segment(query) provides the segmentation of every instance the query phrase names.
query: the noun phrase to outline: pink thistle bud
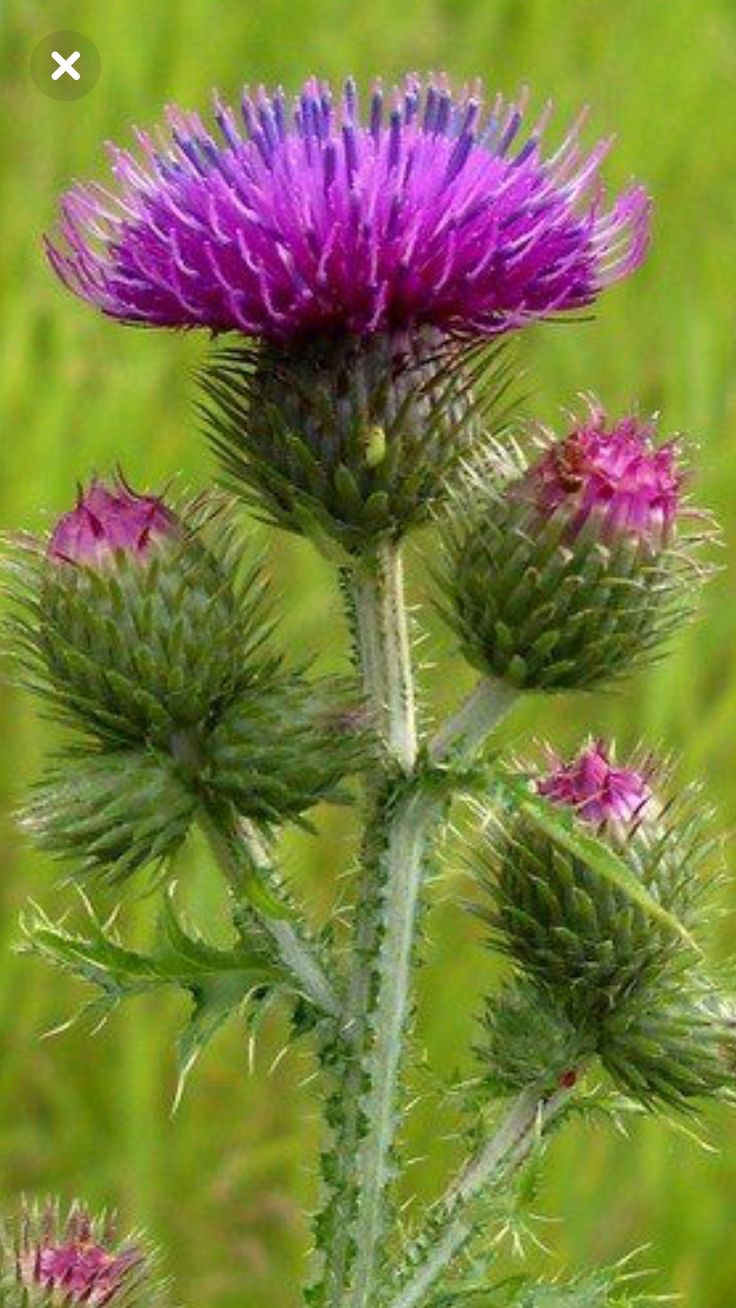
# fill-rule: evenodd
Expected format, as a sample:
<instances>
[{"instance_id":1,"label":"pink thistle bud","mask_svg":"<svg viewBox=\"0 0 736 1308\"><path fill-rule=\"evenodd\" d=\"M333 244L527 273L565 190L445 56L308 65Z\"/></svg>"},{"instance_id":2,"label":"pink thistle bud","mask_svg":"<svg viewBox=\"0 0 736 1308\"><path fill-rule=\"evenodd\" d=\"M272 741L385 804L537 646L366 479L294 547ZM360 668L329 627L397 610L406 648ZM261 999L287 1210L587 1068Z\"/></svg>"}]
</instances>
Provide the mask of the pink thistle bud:
<instances>
[{"instance_id":1,"label":"pink thistle bud","mask_svg":"<svg viewBox=\"0 0 736 1308\"><path fill-rule=\"evenodd\" d=\"M117 1245L114 1225L111 1220L94 1221L84 1209L73 1207L65 1221L60 1221L57 1205L49 1203L41 1212L25 1212L16 1249L16 1273L19 1284L29 1291L35 1291L42 1303L98 1308L118 1301L130 1303L130 1295L138 1286L150 1260L149 1254L139 1244Z\"/></svg>"},{"instance_id":2,"label":"pink thistle bud","mask_svg":"<svg viewBox=\"0 0 736 1308\"><path fill-rule=\"evenodd\" d=\"M589 745L574 761L565 764L557 759L555 769L547 776L536 781L537 792L555 803L573 808L581 819L594 824L630 824L639 817L652 798L647 776L630 768L618 767L613 762L611 750L600 740Z\"/></svg>"},{"instance_id":3,"label":"pink thistle bud","mask_svg":"<svg viewBox=\"0 0 736 1308\"><path fill-rule=\"evenodd\" d=\"M138 557L145 556L155 540L171 535L176 530L177 519L159 497L135 494L123 480L109 485L94 480L87 491L80 491L75 508L61 517L52 533L47 554L53 560L99 567L119 550Z\"/></svg>"},{"instance_id":4,"label":"pink thistle bud","mask_svg":"<svg viewBox=\"0 0 736 1308\"><path fill-rule=\"evenodd\" d=\"M561 509L569 515L572 533L578 534L592 518L596 519L601 537L609 541L628 535L659 549L668 542L680 512L684 477L678 462L678 450L673 442L655 445L655 424L630 416L608 426L604 412L592 404L587 420L549 448L523 479L525 487L531 490L534 505L545 517Z\"/></svg>"}]
</instances>

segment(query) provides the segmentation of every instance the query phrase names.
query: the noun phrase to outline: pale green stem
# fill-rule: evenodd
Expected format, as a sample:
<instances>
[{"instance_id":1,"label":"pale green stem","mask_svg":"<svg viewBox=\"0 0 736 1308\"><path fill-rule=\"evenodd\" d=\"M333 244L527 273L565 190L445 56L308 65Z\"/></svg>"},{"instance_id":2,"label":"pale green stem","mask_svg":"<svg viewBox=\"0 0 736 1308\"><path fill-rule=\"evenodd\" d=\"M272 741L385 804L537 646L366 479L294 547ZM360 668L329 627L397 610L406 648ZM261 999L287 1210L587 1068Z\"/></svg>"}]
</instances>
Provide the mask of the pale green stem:
<instances>
[{"instance_id":1,"label":"pale green stem","mask_svg":"<svg viewBox=\"0 0 736 1308\"><path fill-rule=\"evenodd\" d=\"M397 1114L397 1089L411 998L411 963L428 843L445 807L445 797L434 789L408 786L403 794L399 792L388 829L384 834L383 931L376 960L377 992L369 1023L374 1034L365 1065L367 1125L358 1156L358 1185L354 1235L356 1253L349 1304L354 1308L367 1308L371 1302L386 1216L386 1192L390 1181ZM356 597L360 650L369 653L364 677L385 679L372 687L372 702L384 705L385 740L391 754L405 768L417 761L412 676L398 561L394 559L383 575L390 579L370 604L365 579ZM513 699L513 693L494 683L483 682L454 722L433 745L432 760L441 763L453 752L462 757L471 756Z\"/></svg>"},{"instance_id":2,"label":"pale green stem","mask_svg":"<svg viewBox=\"0 0 736 1308\"><path fill-rule=\"evenodd\" d=\"M437 1282L466 1246L477 1230L476 1206L479 1199L504 1183L538 1146L547 1127L571 1098L572 1088L561 1088L545 1096L535 1087L521 1092L501 1125L469 1162L439 1204L425 1232L420 1236L409 1256L412 1269L405 1285L391 1302L390 1308L420 1308Z\"/></svg>"},{"instance_id":3,"label":"pale green stem","mask_svg":"<svg viewBox=\"0 0 736 1308\"><path fill-rule=\"evenodd\" d=\"M269 853L260 835L250 822L241 821L234 836L224 830L212 815L202 808L198 820L214 857L240 905L245 905L257 921L259 930L269 937L280 961L302 994L323 1013L335 1018L339 1016L341 1009L339 997L309 943L289 920L270 916L249 903L244 893L244 864L271 881L272 863Z\"/></svg>"},{"instance_id":4,"label":"pale green stem","mask_svg":"<svg viewBox=\"0 0 736 1308\"><path fill-rule=\"evenodd\" d=\"M428 841L446 803L437 789L411 785L417 757L414 691L399 549L386 544L369 565L360 565L350 578L358 657L365 695L384 744L387 762L376 778L375 795L395 785L394 801L387 807L377 800L364 847L363 872L359 887L351 968L342 1034L345 1043L343 1076L335 1094L339 1100L334 1155L333 1198L327 1211L330 1229L321 1284L322 1303L332 1308L369 1308L375 1283L378 1256L386 1219L386 1197L395 1131L397 1087L410 1002L411 959ZM471 757L513 698L511 692L486 681L432 746L432 762L441 763L451 756ZM392 769L401 769L394 784L390 781ZM408 773L406 783L400 781L400 772Z\"/></svg>"},{"instance_id":5,"label":"pale green stem","mask_svg":"<svg viewBox=\"0 0 736 1308\"><path fill-rule=\"evenodd\" d=\"M365 691L389 755L407 772L411 771L416 760L417 746L415 704L408 624L403 592L403 566L400 549L390 542L380 545L374 562L356 569L353 586L359 658Z\"/></svg>"},{"instance_id":6,"label":"pale green stem","mask_svg":"<svg viewBox=\"0 0 736 1308\"><path fill-rule=\"evenodd\" d=\"M355 626L356 652L365 697L384 748L384 763L368 781L370 813L362 853L362 871L358 889L350 972L341 1038L344 1045L341 1058L342 1076L335 1090L336 1118L330 1201L323 1218L329 1229L321 1287L321 1303L337 1308L345 1304L355 1260L359 1255L362 1268L372 1267L374 1255L370 1234L365 1233L362 1251L357 1248L357 1223L364 1231L366 1198L362 1180L374 1168L366 1166L365 1135L367 1065L374 1027L372 1022L378 958L384 921L382 898L386 856L381 797L386 779L394 769L410 773L414 766L417 750L414 696L407 617L403 597L403 566L398 548L387 542L368 560L362 560L347 577Z\"/></svg>"},{"instance_id":7,"label":"pale green stem","mask_svg":"<svg viewBox=\"0 0 736 1308\"><path fill-rule=\"evenodd\" d=\"M519 692L505 683L489 677L482 677L458 710L435 735L429 746L429 755L432 762L441 764L451 756L471 759L477 754L487 737L514 702Z\"/></svg>"}]
</instances>

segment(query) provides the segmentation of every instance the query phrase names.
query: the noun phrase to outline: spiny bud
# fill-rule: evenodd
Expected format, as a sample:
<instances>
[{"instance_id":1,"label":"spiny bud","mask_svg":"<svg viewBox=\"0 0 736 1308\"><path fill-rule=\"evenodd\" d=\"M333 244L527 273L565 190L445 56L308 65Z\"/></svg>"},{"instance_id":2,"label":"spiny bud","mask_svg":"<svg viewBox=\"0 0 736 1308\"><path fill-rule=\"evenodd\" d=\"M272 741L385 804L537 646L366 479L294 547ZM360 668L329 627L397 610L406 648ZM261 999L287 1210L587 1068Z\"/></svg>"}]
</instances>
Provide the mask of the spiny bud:
<instances>
[{"instance_id":1,"label":"spiny bud","mask_svg":"<svg viewBox=\"0 0 736 1308\"><path fill-rule=\"evenodd\" d=\"M674 985L651 986L641 995L618 1006L605 1020L600 1039L601 1058L609 1074L627 1094L652 1108L660 1104L679 1110L690 1110L694 1101L717 1097L727 1090L733 1095L736 1082L734 1067L734 1008L718 995L713 986L696 976L683 978Z\"/></svg>"},{"instance_id":2,"label":"spiny bud","mask_svg":"<svg viewBox=\"0 0 736 1308\"><path fill-rule=\"evenodd\" d=\"M329 552L361 553L386 536L397 538L428 519L445 496L450 475L471 450L491 418L508 376L505 357L488 347L459 345L428 328L365 336L319 334L295 343L262 343L257 350L231 347L218 351L200 377L208 403L204 410L210 438L235 493L254 503L277 525L311 537Z\"/></svg>"},{"instance_id":3,"label":"spiny bud","mask_svg":"<svg viewBox=\"0 0 736 1308\"><path fill-rule=\"evenodd\" d=\"M177 532L177 518L159 497L135 494L121 477L116 484L109 485L95 480L86 492L80 488L76 506L59 520L49 541L48 556L55 561L100 566L119 550L136 558L144 557L158 538L165 538Z\"/></svg>"},{"instance_id":4,"label":"spiny bud","mask_svg":"<svg viewBox=\"0 0 736 1308\"><path fill-rule=\"evenodd\" d=\"M156 1258L138 1235L120 1243L114 1219L108 1217L94 1218L82 1207L75 1205L64 1216L58 1202L27 1207L2 1241L2 1289L7 1293L9 1308L31 1305L35 1308L106 1308L143 1308L160 1301L161 1287L152 1278Z\"/></svg>"},{"instance_id":5,"label":"spiny bud","mask_svg":"<svg viewBox=\"0 0 736 1308\"><path fill-rule=\"evenodd\" d=\"M487 915L500 945L534 981L551 989L573 1020L608 1011L625 994L668 969L678 969L692 962L692 951L670 924L655 917L622 888L615 886L533 824L528 816L510 816L499 832L489 829L480 857L495 907ZM556 761L550 772L533 780L537 792L573 810L583 825L595 828L600 838L614 843L634 874L658 902L688 927L694 925L704 888L696 873L711 849L703 834L703 815L661 803L656 796L656 776L651 760L624 768L615 764L612 748L599 741L586 746L579 756L566 764Z\"/></svg>"},{"instance_id":6,"label":"spiny bud","mask_svg":"<svg viewBox=\"0 0 736 1308\"><path fill-rule=\"evenodd\" d=\"M112 742L168 742L173 732L201 725L243 686L261 676L265 661L259 651L265 621L262 584L253 573L239 584L231 556L233 529L222 504L193 503L177 514L157 497L135 494L122 480L111 485L95 482L56 526L45 550L28 551L28 592L36 616L36 658L56 698L79 725Z\"/></svg>"},{"instance_id":7,"label":"spiny bud","mask_svg":"<svg viewBox=\"0 0 736 1308\"><path fill-rule=\"evenodd\" d=\"M655 444L653 423L633 417L610 423L598 406L559 443L543 432L545 448L535 462L499 456L495 463L475 472L446 529L447 556L443 576L447 618L459 634L466 658L483 670L520 688L543 690L588 689L627 674L652 653L691 610L701 573L692 550L697 541L686 525L698 517L683 502L684 478L675 443Z\"/></svg>"},{"instance_id":8,"label":"spiny bud","mask_svg":"<svg viewBox=\"0 0 736 1308\"><path fill-rule=\"evenodd\" d=\"M572 808L582 820L596 825L613 827L629 824L642 815L647 805L651 806L652 794L648 776L632 768L616 766L611 749L603 740L597 740L585 748L578 757L567 763L552 756L554 764L551 772L535 781L537 792L556 803Z\"/></svg>"},{"instance_id":9,"label":"spiny bud","mask_svg":"<svg viewBox=\"0 0 736 1308\"><path fill-rule=\"evenodd\" d=\"M299 669L288 669L275 645L264 583L257 568L241 569L242 548L233 516L223 500L190 504L176 513L156 497L136 494L121 480L111 486L97 482L60 521L47 542L33 541L20 551L13 637L25 677L31 669L37 688L75 730L83 732L82 746L51 768L29 804L25 823L42 846L62 858L76 860L80 870L119 880L145 864L158 864L174 855L203 806L231 819L244 816L269 828L302 815L321 799L343 799L342 780L364 762L367 732L340 724L355 702L352 686L310 682Z\"/></svg>"},{"instance_id":10,"label":"spiny bud","mask_svg":"<svg viewBox=\"0 0 736 1308\"><path fill-rule=\"evenodd\" d=\"M570 1087L577 1082L581 1069L590 1059L595 1047L583 1025L574 1023L553 995L545 988L520 977L507 984L487 1001L483 1025L483 1042L478 1052L483 1064L484 1087L494 1096L504 1096L533 1085L548 1092L562 1086Z\"/></svg>"},{"instance_id":11,"label":"spiny bud","mask_svg":"<svg viewBox=\"0 0 736 1308\"><path fill-rule=\"evenodd\" d=\"M498 832L489 829L479 858L493 906L480 912L492 927L494 942L513 959L518 974L511 988L487 1001L486 1045L500 1061L500 1073L490 1074L489 1087L496 1092L523 1083L523 1071L552 1075L569 1056L586 1061L596 1053L622 1089L647 1103L666 1102L682 1108L691 1099L718 1093L730 1078L727 1048L733 1036L695 947L584 859L572 853L524 814L511 815ZM553 804L572 811L582 827L593 828L599 840L611 843L653 900L691 931L702 925L703 900L711 879L703 876L714 850L705 828L710 815L686 795L660 797L664 779L649 760L619 767L611 746L596 740L567 762L554 758L550 770L530 780L535 790ZM524 1035L512 1035L515 1017ZM502 1047L508 1035L508 1054Z\"/></svg>"}]
</instances>

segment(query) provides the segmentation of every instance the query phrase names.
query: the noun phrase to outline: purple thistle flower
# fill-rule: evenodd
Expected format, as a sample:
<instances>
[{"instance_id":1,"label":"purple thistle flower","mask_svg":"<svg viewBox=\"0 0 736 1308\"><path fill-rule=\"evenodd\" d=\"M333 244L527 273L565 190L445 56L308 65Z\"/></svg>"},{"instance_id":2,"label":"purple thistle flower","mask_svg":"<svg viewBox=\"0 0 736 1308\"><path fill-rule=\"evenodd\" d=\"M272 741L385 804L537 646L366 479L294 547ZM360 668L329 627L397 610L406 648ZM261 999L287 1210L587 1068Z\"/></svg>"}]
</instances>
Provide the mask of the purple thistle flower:
<instances>
[{"instance_id":1,"label":"purple thistle flower","mask_svg":"<svg viewBox=\"0 0 736 1308\"><path fill-rule=\"evenodd\" d=\"M311 78L291 107L282 91L244 95L238 112L215 99L216 137L197 115L170 108L167 128L153 136L138 131L139 155L111 146L114 191L94 183L75 186L62 200L59 238L48 244L49 259L66 286L116 319L150 325L232 330L283 344L313 334L373 335L427 326L446 334L490 335L592 303L601 290L639 266L647 248L650 204L645 189L632 184L607 207L599 172L610 142L582 151L579 119L558 148L545 156L541 142L550 109L522 136L525 105L496 98L485 116L477 88L453 96L445 77L423 82L412 76L390 93L374 89L366 115L360 115L356 85L350 80L337 104L328 85Z\"/></svg>"},{"instance_id":2,"label":"purple thistle flower","mask_svg":"<svg viewBox=\"0 0 736 1308\"><path fill-rule=\"evenodd\" d=\"M554 758L554 769L546 776L535 782L537 792L557 804L573 808L581 819L596 825L609 824L630 824L639 817L652 798L647 775L636 770L615 765L612 749L599 739L587 746L575 760L566 763Z\"/></svg>"},{"instance_id":3,"label":"purple thistle flower","mask_svg":"<svg viewBox=\"0 0 736 1308\"><path fill-rule=\"evenodd\" d=\"M100 566L119 550L137 557L145 556L156 539L169 536L177 530L177 520L161 499L151 496L137 495L121 479L109 486L94 480L87 491L80 490L75 508L61 517L53 531L48 548L48 556L55 561Z\"/></svg>"},{"instance_id":4,"label":"purple thistle flower","mask_svg":"<svg viewBox=\"0 0 736 1308\"><path fill-rule=\"evenodd\" d=\"M150 1267L151 1256L143 1246L135 1242L118 1245L114 1221L110 1219L94 1220L83 1208L73 1207L66 1218L62 1220L56 1203L47 1203L42 1210L26 1210L21 1221L15 1249L15 1276L19 1285L37 1295L33 1302L97 1308L116 1303L128 1305ZM146 1302L153 1302L152 1297L146 1294Z\"/></svg>"},{"instance_id":5,"label":"purple thistle flower","mask_svg":"<svg viewBox=\"0 0 736 1308\"><path fill-rule=\"evenodd\" d=\"M627 535L660 549L667 544L681 512L684 475L678 464L678 449L674 442L656 445L654 441L655 424L630 416L610 425L602 409L591 403L589 417L562 441L553 443L523 479L525 492L531 489L534 507L546 517L561 509L570 517L571 529L576 534L594 517L602 539L611 540Z\"/></svg>"}]
</instances>

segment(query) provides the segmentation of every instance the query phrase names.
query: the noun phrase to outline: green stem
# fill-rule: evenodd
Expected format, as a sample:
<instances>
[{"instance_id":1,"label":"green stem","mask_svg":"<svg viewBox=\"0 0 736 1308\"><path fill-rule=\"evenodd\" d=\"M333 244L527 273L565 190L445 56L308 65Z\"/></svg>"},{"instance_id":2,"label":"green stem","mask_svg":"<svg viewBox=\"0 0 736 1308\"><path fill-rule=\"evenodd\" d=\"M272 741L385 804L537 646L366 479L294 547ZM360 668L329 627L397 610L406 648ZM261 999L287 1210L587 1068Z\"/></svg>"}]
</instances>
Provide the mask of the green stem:
<instances>
[{"instance_id":1,"label":"green stem","mask_svg":"<svg viewBox=\"0 0 736 1308\"><path fill-rule=\"evenodd\" d=\"M203 806L200 810L198 821L214 857L230 886L239 908L244 908L253 919L256 929L268 939L280 962L289 973L302 994L321 1012L336 1019L341 1011L340 1000L310 943L296 925L282 917L272 916L255 908L246 890L254 871L273 885L272 861L263 840L251 823L242 821L231 831Z\"/></svg>"},{"instance_id":2,"label":"green stem","mask_svg":"<svg viewBox=\"0 0 736 1308\"><path fill-rule=\"evenodd\" d=\"M359 661L366 694L389 756L408 774L416 761L417 745L415 705L408 624L403 592L403 566L400 549L389 542L380 546L372 562L356 569L353 588Z\"/></svg>"},{"instance_id":3,"label":"green stem","mask_svg":"<svg viewBox=\"0 0 736 1308\"><path fill-rule=\"evenodd\" d=\"M376 860L369 858L367 871L374 883L363 887L373 921L369 953L357 965L364 975L355 987L363 1008L352 1015L360 1027L359 1046L362 1099L361 1136L357 1160L357 1188L352 1238L355 1254L350 1290L343 1302L362 1308L370 1302L386 1215L386 1192L391 1173L391 1154L395 1131L395 1098L409 1003L409 975L418 896L425 845L423 823L417 822L416 799L392 801L395 790L401 793L402 783L391 779L397 769L409 775L415 767L417 752L414 691L407 617L403 591L403 570L399 548L388 543L379 550L375 568L363 571L357 576L354 593L359 656L365 689L378 723L388 758L383 782L384 800L377 808L378 827L367 839L368 850L376 850Z\"/></svg>"},{"instance_id":4,"label":"green stem","mask_svg":"<svg viewBox=\"0 0 736 1308\"><path fill-rule=\"evenodd\" d=\"M334 1097L336 1129L332 1202L325 1215L326 1259L323 1302L333 1308L370 1308L375 1285L380 1248L387 1222L387 1192L393 1169L397 1090L411 1001L411 963L428 846L447 804L446 795L432 785L423 786L417 764L414 693L400 555L395 547L385 546L371 567L358 572L352 584L358 655L365 691L385 746L386 761L366 838L344 1029L351 1046L343 1052L346 1067ZM451 755L471 757L513 700L512 691L485 680L431 747L430 762L441 763Z\"/></svg>"},{"instance_id":5,"label":"green stem","mask_svg":"<svg viewBox=\"0 0 736 1308\"><path fill-rule=\"evenodd\" d=\"M429 747L429 758L436 763L444 762L452 755L462 758L471 759L477 754L489 734L513 704L518 693L513 687L490 677L480 679L453 717L448 720L431 741Z\"/></svg>"},{"instance_id":6,"label":"green stem","mask_svg":"<svg viewBox=\"0 0 736 1308\"><path fill-rule=\"evenodd\" d=\"M354 1271L359 1265L361 1282L371 1279L374 1262L376 1205L382 1206L384 1186L376 1172L376 1161L382 1169L384 1144L375 1139L376 1123L371 1121L366 1092L375 1067L370 1051L374 1036L375 995L382 989L378 973L382 938L385 927L384 891L391 878L387 845L387 796L399 775L413 771L417 749L414 696L407 617L403 597L403 566L398 548L387 542L369 560L361 561L347 579L355 631L356 653L365 696L384 747L383 764L369 780L369 813L363 845L345 1012L336 1048L327 1046L326 1055L336 1063L339 1074L327 1111L334 1137L331 1154L326 1157L325 1174L331 1196L318 1224L318 1241L325 1254L318 1303L334 1308L345 1305Z\"/></svg>"},{"instance_id":7,"label":"green stem","mask_svg":"<svg viewBox=\"0 0 736 1308\"><path fill-rule=\"evenodd\" d=\"M390 1308L420 1308L437 1282L467 1245L477 1230L478 1222L476 1208L478 1200L507 1181L539 1145L546 1129L571 1098L572 1088L560 1088L551 1094L543 1095L536 1086L521 1092L501 1125L469 1162L439 1204L427 1227L410 1248L407 1258L410 1268L405 1284L390 1304Z\"/></svg>"}]
</instances>

